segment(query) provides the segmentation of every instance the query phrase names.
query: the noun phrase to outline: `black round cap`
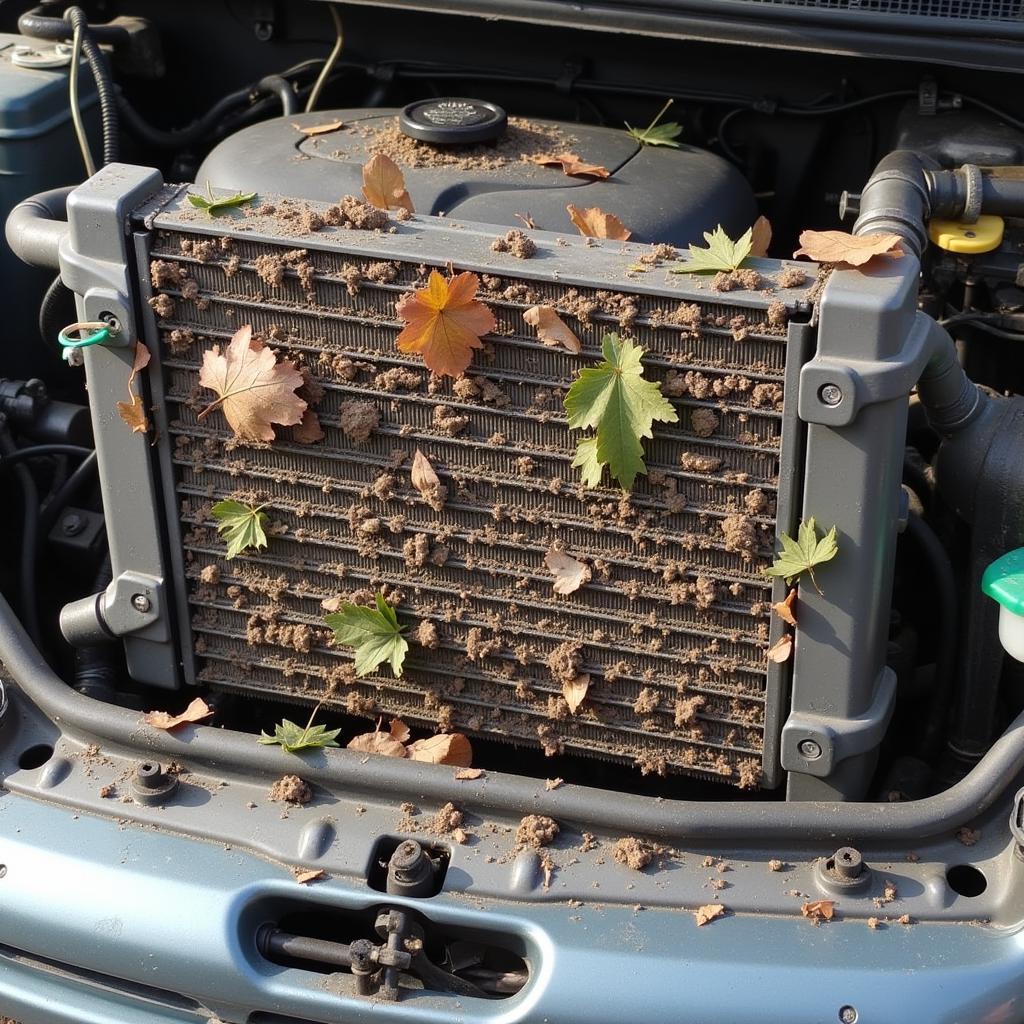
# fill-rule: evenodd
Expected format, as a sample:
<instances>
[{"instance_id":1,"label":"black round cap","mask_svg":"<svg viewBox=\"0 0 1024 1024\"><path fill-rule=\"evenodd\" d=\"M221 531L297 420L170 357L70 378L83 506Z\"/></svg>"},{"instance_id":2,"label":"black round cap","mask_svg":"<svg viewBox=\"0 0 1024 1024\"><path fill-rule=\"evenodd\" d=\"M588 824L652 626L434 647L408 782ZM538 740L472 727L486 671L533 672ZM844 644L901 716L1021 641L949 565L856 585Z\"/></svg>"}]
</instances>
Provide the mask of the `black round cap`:
<instances>
[{"instance_id":1,"label":"black round cap","mask_svg":"<svg viewBox=\"0 0 1024 1024\"><path fill-rule=\"evenodd\" d=\"M495 104L474 99L455 97L446 97L415 102L405 107L399 116L399 126L404 134L420 141L443 145L471 144L491 140L500 136L505 129L507 122L506 112Z\"/></svg>"}]
</instances>

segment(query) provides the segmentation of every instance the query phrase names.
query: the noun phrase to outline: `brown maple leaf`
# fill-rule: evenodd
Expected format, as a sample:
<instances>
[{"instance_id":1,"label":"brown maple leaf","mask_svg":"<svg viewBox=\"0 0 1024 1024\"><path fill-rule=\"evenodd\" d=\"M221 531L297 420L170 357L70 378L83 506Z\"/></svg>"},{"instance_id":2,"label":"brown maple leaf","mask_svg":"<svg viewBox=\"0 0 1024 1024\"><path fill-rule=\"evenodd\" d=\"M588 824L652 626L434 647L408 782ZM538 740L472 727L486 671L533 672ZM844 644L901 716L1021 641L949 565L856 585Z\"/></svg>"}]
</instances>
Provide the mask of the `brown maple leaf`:
<instances>
[{"instance_id":1,"label":"brown maple leaf","mask_svg":"<svg viewBox=\"0 0 1024 1024\"><path fill-rule=\"evenodd\" d=\"M315 136L332 132L344 127L344 122L340 120L330 122L305 126L294 123L291 126L301 133L307 136Z\"/></svg>"},{"instance_id":2,"label":"brown maple leaf","mask_svg":"<svg viewBox=\"0 0 1024 1024\"><path fill-rule=\"evenodd\" d=\"M778 641L768 650L767 655L769 661L780 664L786 662L791 656L793 648L793 640L792 635L787 633L780 637Z\"/></svg>"},{"instance_id":3,"label":"brown maple leaf","mask_svg":"<svg viewBox=\"0 0 1024 1024\"><path fill-rule=\"evenodd\" d=\"M791 588L784 600L773 603L772 608L775 613L788 624L797 627L797 621L793 609L797 594L796 588Z\"/></svg>"},{"instance_id":4,"label":"brown maple leaf","mask_svg":"<svg viewBox=\"0 0 1024 1024\"><path fill-rule=\"evenodd\" d=\"M591 679L589 673L580 673L574 679L564 681L562 689L563 696L572 714L576 712L587 695Z\"/></svg>"},{"instance_id":5,"label":"brown maple leaf","mask_svg":"<svg viewBox=\"0 0 1024 1024\"><path fill-rule=\"evenodd\" d=\"M312 882L323 880L327 878L326 872L321 869L306 869L298 867L291 867L291 871L296 881L301 884L308 884Z\"/></svg>"},{"instance_id":6,"label":"brown maple leaf","mask_svg":"<svg viewBox=\"0 0 1024 1024\"><path fill-rule=\"evenodd\" d=\"M377 153L362 167L363 193L369 204L379 209L386 210L396 207L404 209L411 214L415 212L401 172L397 165L386 155Z\"/></svg>"},{"instance_id":7,"label":"brown maple leaf","mask_svg":"<svg viewBox=\"0 0 1024 1024\"><path fill-rule=\"evenodd\" d=\"M139 372L149 364L151 356L147 347L140 342L136 342L132 368L128 380L128 388L129 402L117 401L116 406L119 415L132 431L144 433L148 432L148 422L141 397L133 391L133 384Z\"/></svg>"},{"instance_id":8,"label":"brown maple leaf","mask_svg":"<svg viewBox=\"0 0 1024 1024\"><path fill-rule=\"evenodd\" d=\"M214 710L208 706L202 698L195 698L181 714L173 715L165 711L151 711L143 715L143 723L157 729L165 730L171 730L183 724L202 722L214 714Z\"/></svg>"},{"instance_id":9,"label":"brown maple leaf","mask_svg":"<svg viewBox=\"0 0 1024 1024\"><path fill-rule=\"evenodd\" d=\"M396 303L396 313L407 324L397 338L397 348L404 353L418 352L422 354L426 366L435 374L459 377L470 364L473 350L483 347L480 336L495 329L495 319L490 310L475 298L480 281L475 273L462 272L447 280L436 270L432 270L426 287L405 295Z\"/></svg>"},{"instance_id":10,"label":"brown maple leaf","mask_svg":"<svg viewBox=\"0 0 1024 1024\"><path fill-rule=\"evenodd\" d=\"M801 905L801 913L807 918L817 925L822 921L831 921L834 916L834 910L835 902L830 900L816 900L806 902Z\"/></svg>"},{"instance_id":11,"label":"brown maple leaf","mask_svg":"<svg viewBox=\"0 0 1024 1024\"><path fill-rule=\"evenodd\" d=\"M579 338L564 322L552 306L532 306L522 313L524 321L537 330L539 340L544 344L550 346L560 345L574 354L580 354L582 345Z\"/></svg>"},{"instance_id":12,"label":"brown maple leaf","mask_svg":"<svg viewBox=\"0 0 1024 1024\"><path fill-rule=\"evenodd\" d=\"M556 576L552 584L552 588L555 593L563 596L571 594L577 590L585 583L590 581L592 574L589 566L564 552L552 548L545 554L545 565Z\"/></svg>"},{"instance_id":13,"label":"brown maple leaf","mask_svg":"<svg viewBox=\"0 0 1024 1024\"><path fill-rule=\"evenodd\" d=\"M805 230L799 236L800 247L794 254L794 258L801 256L820 262L846 264L852 266L860 266L877 256L901 257L903 253L901 237L894 233L878 233L859 236L840 231L821 231Z\"/></svg>"},{"instance_id":14,"label":"brown maple leaf","mask_svg":"<svg viewBox=\"0 0 1024 1024\"><path fill-rule=\"evenodd\" d=\"M407 743L411 735L409 727L399 718L393 718L389 725L389 733L393 739L402 744Z\"/></svg>"},{"instance_id":15,"label":"brown maple leaf","mask_svg":"<svg viewBox=\"0 0 1024 1024\"><path fill-rule=\"evenodd\" d=\"M568 204L566 208L572 222L583 236L624 241L630 239L631 231L613 214L607 213L596 207L588 208L581 210L572 204Z\"/></svg>"},{"instance_id":16,"label":"brown maple leaf","mask_svg":"<svg viewBox=\"0 0 1024 1024\"><path fill-rule=\"evenodd\" d=\"M409 758L418 761L467 768L471 767L473 754L471 745L467 737L458 733L440 734L410 744L407 749Z\"/></svg>"},{"instance_id":17,"label":"brown maple leaf","mask_svg":"<svg viewBox=\"0 0 1024 1024\"><path fill-rule=\"evenodd\" d=\"M310 444L324 440L325 435L316 412L307 408L299 424L292 428L292 437L297 443Z\"/></svg>"},{"instance_id":18,"label":"brown maple leaf","mask_svg":"<svg viewBox=\"0 0 1024 1024\"><path fill-rule=\"evenodd\" d=\"M237 438L248 440L274 441L275 434L271 424L293 426L301 423L307 404L294 393L304 383L302 375L291 361L285 360L278 362L274 352L252 336L252 325L245 325L238 330L222 355L218 344L204 354L199 380L200 385L215 392L219 397L199 413L200 419L220 407Z\"/></svg>"},{"instance_id":19,"label":"brown maple leaf","mask_svg":"<svg viewBox=\"0 0 1024 1024\"><path fill-rule=\"evenodd\" d=\"M698 927L701 927L718 918L723 916L726 911L726 907L721 904L709 904L698 907L694 912L694 916Z\"/></svg>"},{"instance_id":20,"label":"brown maple leaf","mask_svg":"<svg viewBox=\"0 0 1024 1024\"><path fill-rule=\"evenodd\" d=\"M760 215L752 227L752 234L751 247L749 255L753 257L766 257L772 236L772 229L770 223L766 217Z\"/></svg>"},{"instance_id":21,"label":"brown maple leaf","mask_svg":"<svg viewBox=\"0 0 1024 1024\"><path fill-rule=\"evenodd\" d=\"M610 173L604 166L586 164L578 155L568 152L555 155L544 154L531 156L531 161L542 166L551 167L560 166L566 176L590 177L603 179L609 177Z\"/></svg>"}]
</instances>

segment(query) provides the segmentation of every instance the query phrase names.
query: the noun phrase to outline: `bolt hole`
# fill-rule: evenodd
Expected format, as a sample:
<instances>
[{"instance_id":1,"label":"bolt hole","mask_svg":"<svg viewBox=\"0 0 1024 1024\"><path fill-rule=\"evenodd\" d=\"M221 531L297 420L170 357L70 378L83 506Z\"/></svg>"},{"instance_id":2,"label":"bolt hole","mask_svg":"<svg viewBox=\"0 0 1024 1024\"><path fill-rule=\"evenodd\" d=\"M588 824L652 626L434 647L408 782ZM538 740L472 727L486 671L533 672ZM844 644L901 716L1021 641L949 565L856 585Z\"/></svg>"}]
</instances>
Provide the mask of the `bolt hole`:
<instances>
[{"instance_id":1,"label":"bolt hole","mask_svg":"<svg viewBox=\"0 0 1024 1024\"><path fill-rule=\"evenodd\" d=\"M976 233L973 231L965 231L965 234L964 232L966 238L972 238L976 237Z\"/></svg>"},{"instance_id":2,"label":"bolt hole","mask_svg":"<svg viewBox=\"0 0 1024 1024\"><path fill-rule=\"evenodd\" d=\"M963 864L949 867L946 873L947 882L951 889L959 895L971 898L979 896L984 893L987 887L987 880L984 874L977 868L972 865Z\"/></svg>"},{"instance_id":3,"label":"bolt hole","mask_svg":"<svg viewBox=\"0 0 1024 1024\"><path fill-rule=\"evenodd\" d=\"M51 745L45 744L38 744L24 750L21 754L18 761L19 768L26 770L36 769L42 766L52 757L54 749Z\"/></svg>"},{"instance_id":4,"label":"bolt hole","mask_svg":"<svg viewBox=\"0 0 1024 1024\"><path fill-rule=\"evenodd\" d=\"M139 771L145 774L149 774L153 772L153 765L149 763L145 763L140 766Z\"/></svg>"},{"instance_id":5,"label":"bolt hole","mask_svg":"<svg viewBox=\"0 0 1024 1024\"><path fill-rule=\"evenodd\" d=\"M4 864L0 864L0 879L6 877L7 871L7 866Z\"/></svg>"},{"instance_id":6,"label":"bolt hole","mask_svg":"<svg viewBox=\"0 0 1024 1024\"><path fill-rule=\"evenodd\" d=\"M856 1024L859 1018L859 1014L855 1007L849 1005L845 1005L839 1009L838 1017L842 1024Z\"/></svg>"}]
</instances>

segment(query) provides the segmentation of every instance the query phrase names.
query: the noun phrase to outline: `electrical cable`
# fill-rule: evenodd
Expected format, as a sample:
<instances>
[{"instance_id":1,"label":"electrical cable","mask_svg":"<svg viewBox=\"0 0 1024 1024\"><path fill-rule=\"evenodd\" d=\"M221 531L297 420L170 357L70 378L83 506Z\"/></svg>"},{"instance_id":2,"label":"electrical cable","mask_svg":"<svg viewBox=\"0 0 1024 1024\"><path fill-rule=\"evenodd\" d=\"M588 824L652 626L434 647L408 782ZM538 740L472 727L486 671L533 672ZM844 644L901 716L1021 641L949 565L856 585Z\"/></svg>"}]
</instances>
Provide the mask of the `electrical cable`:
<instances>
[{"instance_id":1,"label":"electrical cable","mask_svg":"<svg viewBox=\"0 0 1024 1024\"><path fill-rule=\"evenodd\" d=\"M1013 341L1024 341L1024 331L1014 331L1001 328L990 322L993 318L1001 319L1000 314L993 314L980 311L967 311L950 316L938 322L947 329L959 326L968 326L1002 339Z\"/></svg>"},{"instance_id":2,"label":"electrical cable","mask_svg":"<svg viewBox=\"0 0 1024 1024\"><path fill-rule=\"evenodd\" d=\"M334 23L336 34L335 43L310 91L305 108L306 113L314 111L324 88L342 52L344 42L343 23L334 3L330 3L326 6Z\"/></svg>"},{"instance_id":3,"label":"electrical cable","mask_svg":"<svg viewBox=\"0 0 1024 1024\"><path fill-rule=\"evenodd\" d=\"M79 7L71 6L65 12L65 18L70 24L74 32L80 34L82 52L94 77L100 110L103 146L103 166L118 161L120 148L117 98L106 57L95 41L84 12Z\"/></svg>"},{"instance_id":4,"label":"electrical cable","mask_svg":"<svg viewBox=\"0 0 1024 1024\"><path fill-rule=\"evenodd\" d=\"M39 531L42 536L46 537L65 507L95 473L97 468L97 454L92 450L45 503L39 512Z\"/></svg>"},{"instance_id":5,"label":"electrical cable","mask_svg":"<svg viewBox=\"0 0 1024 1024\"><path fill-rule=\"evenodd\" d=\"M47 443L0 453L0 470L13 466L32 459L55 455L66 455L86 457L93 453L93 449L82 446L62 443Z\"/></svg>"},{"instance_id":6,"label":"electrical cable","mask_svg":"<svg viewBox=\"0 0 1024 1024\"><path fill-rule=\"evenodd\" d=\"M82 30L79 25L73 32L71 62L68 76L69 86L69 99L70 111L74 129L85 168L86 176L91 177L96 171L96 165L89 144L80 108L78 84L81 56Z\"/></svg>"}]
</instances>

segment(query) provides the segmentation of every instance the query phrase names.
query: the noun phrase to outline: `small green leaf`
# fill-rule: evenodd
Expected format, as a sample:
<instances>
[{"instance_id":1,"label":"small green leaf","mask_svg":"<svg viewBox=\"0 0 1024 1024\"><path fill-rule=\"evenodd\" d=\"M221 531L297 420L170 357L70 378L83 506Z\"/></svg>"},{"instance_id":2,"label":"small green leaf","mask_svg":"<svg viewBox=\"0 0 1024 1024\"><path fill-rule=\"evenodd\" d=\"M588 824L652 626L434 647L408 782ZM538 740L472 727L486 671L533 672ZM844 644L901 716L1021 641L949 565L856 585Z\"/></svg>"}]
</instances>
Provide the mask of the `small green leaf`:
<instances>
[{"instance_id":1,"label":"small green leaf","mask_svg":"<svg viewBox=\"0 0 1024 1024\"><path fill-rule=\"evenodd\" d=\"M653 421L678 422L678 415L671 403L661 395L660 384L643 379L641 360L645 350L628 339L620 340L617 334L607 334L602 338L603 362L580 371L564 399L569 427L576 429L593 429L597 434L580 441L573 465L583 470L585 486L594 486L599 482L601 467L607 464L612 475L625 490L630 490L637 474L646 474L641 439L652 437Z\"/></svg>"},{"instance_id":2,"label":"small green leaf","mask_svg":"<svg viewBox=\"0 0 1024 1024\"><path fill-rule=\"evenodd\" d=\"M670 269L672 273L728 272L739 269L751 252L753 239L753 229L749 229L734 243L719 224L713 232L704 234L704 239L708 244L707 249L689 245L689 260Z\"/></svg>"},{"instance_id":3,"label":"small green leaf","mask_svg":"<svg viewBox=\"0 0 1024 1024\"><path fill-rule=\"evenodd\" d=\"M226 559L230 560L240 553L250 548L258 549L267 547L267 539L264 529L268 517L261 510L263 506L253 508L240 502L228 499L217 502L212 508L212 514L218 522L216 527L227 543Z\"/></svg>"},{"instance_id":4,"label":"small green leaf","mask_svg":"<svg viewBox=\"0 0 1024 1024\"><path fill-rule=\"evenodd\" d=\"M269 745L280 745L286 752L295 753L304 749L330 747L339 747L336 737L340 734L341 729L328 730L322 725L307 724L304 728L286 719L275 725L273 736L261 731L259 743Z\"/></svg>"},{"instance_id":5,"label":"small green leaf","mask_svg":"<svg viewBox=\"0 0 1024 1024\"><path fill-rule=\"evenodd\" d=\"M785 578L787 583L791 583L805 572L809 573L811 580L818 592L822 593L814 574L814 567L833 559L838 552L837 533L835 525L820 539L817 538L816 520L812 517L799 524L797 540L781 533L779 539L782 545L782 551L776 558L772 565L762 570L765 575Z\"/></svg>"},{"instance_id":6,"label":"small green leaf","mask_svg":"<svg viewBox=\"0 0 1024 1024\"><path fill-rule=\"evenodd\" d=\"M406 627L399 624L394 609L384 601L379 591L376 595L376 610L344 602L338 613L325 616L326 623L334 631L337 642L355 648L354 666L357 676L367 675L385 661L390 664L394 677L401 677L404 659L408 649L408 643L402 635Z\"/></svg>"},{"instance_id":7,"label":"small green leaf","mask_svg":"<svg viewBox=\"0 0 1024 1024\"><path fill-rule=\"evenodd\" d=\"M674 100L670 98L655 117L647 128L643 129L631 127L626 121L626 126L628 134L642 145L659 146L666 146L679 149L680 144L677 140L683 129L679 123L669 122L657 124Z\"/></svg>"},{"instance_id":8,"label":"small green leaf","mask_svg":"<svg viewBox=\"0 0 1024 1024\"><path fill-rule=\"evenodd\" d=\"M206 211L212 216L223 210L239 206L252 201L256 198L257 192L246 193L238 192L232 195L214 197L209 181L207 184L207 196L189 192L186 197L192 206Z\"/></svg>"}]
</instances>

